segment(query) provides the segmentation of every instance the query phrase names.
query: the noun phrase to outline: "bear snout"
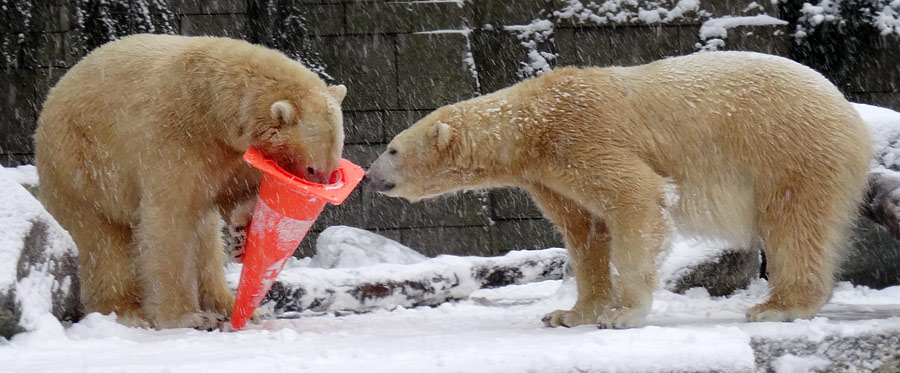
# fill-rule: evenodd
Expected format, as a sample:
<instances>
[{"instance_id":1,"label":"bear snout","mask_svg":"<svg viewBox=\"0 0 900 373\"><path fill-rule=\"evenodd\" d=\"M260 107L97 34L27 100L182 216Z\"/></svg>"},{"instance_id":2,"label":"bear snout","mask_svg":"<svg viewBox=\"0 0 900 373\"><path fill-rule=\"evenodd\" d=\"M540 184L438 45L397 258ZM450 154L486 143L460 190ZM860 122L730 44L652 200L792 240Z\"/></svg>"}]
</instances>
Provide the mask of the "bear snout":
<instances>
[{"instance_id":1,"label":"bear snout","mask_svg":"<svg viewBox=\"0 0 900 373\"><path fill-rule=\"evenodd\" d=\"M396 183L391 181L386 180L373 174L372 172L368 172L365 177L365 179L370 185L372 189L378 192L386 192L391 190L396 187Z\"/></svg>"},{"instance_id":2,"label":"bear snout","mask_svg":"<svg viewBox=\"0 0 900 373\"><path fill-rule=\"evenodd\" d=\"M365 176L365 179L373 190L384 193L388 192L396 188L397 184L396 178L394 177L393 162L383 155L382 155L371 164Z\"/></svg>"}]
</instances>

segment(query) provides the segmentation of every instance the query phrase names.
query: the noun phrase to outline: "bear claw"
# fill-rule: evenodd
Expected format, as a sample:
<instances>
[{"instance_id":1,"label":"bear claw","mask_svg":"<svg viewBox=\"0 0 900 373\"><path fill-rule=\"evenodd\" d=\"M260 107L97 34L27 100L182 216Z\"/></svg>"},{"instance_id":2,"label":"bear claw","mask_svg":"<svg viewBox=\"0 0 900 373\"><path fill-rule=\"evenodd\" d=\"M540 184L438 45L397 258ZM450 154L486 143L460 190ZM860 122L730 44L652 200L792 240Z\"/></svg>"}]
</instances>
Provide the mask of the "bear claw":
<instances>
[{"instance_id":1,"label":"bear claw","mask_svg":"<svg viewBox=\"0 0 900 373\"><path fill-rule=\"evenodd\" d=\"M573 310L557 310L547 314L541 319L546 327L557 327L561 326L566 327L572 327L585 324L595 323L596 320L585 316L580 313Z\"/></svg>"},{"instance_id":2,"label":"bear claw","mask_svg":"<svg viewBox=\"0 0 900 373\"><path fill-rule=\"evenodd\" d=\"M602 313L597 320L598 328L605 329L621 329L632 328L643 324L647 312L640 308L622 307L611 308Z\"/></svg>"},{"instance_id":3,"label":"bear claw","mask_svg":"<svg viewBox=\"0 0 900 373\"><path fill-rule=\"evenodd\" d=\"M153 323L156 329L183 328L193 328L193 329L210 331L223 328L225 317L220 314L212 312L197 312L184 315L168 320L157 320Z\"/></svg>"},{"instance_id":4,"label":"bear claw","mask_svg":"<svg viewBox=\"0 0 900 373\"><path fill-rule=\"evenodd\" d=\"M764 303L763 304L759 304L749 309L746 314L747 320L753 322L789 322L798 319L808 319L814 316L815 312L805 312L801 310L793 309L780 309Z\"/></svg>"}]
</instances>

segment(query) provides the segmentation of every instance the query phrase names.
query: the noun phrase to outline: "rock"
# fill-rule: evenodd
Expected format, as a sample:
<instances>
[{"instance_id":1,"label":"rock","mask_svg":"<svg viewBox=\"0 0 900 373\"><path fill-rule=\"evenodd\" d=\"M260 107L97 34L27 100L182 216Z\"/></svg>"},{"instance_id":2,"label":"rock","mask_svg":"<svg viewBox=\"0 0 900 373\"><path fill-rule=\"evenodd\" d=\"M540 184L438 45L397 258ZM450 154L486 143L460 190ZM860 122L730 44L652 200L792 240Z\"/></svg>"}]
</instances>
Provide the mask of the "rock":
<instances>
[{"instance_id":1,"label":"rock","mask_svg":"<svg viewBox=\"0 0 900 373\"><path fill-rule=\"evenodd\" d=\"M879 289L900 284L900 240L886 227L866 217L861 217L857 223L857 227L853 230L852 246L847 256L842 263L839 279L843 281L849 281L856 285L863 285L872 288Z\"/></svg>"},{"instance_id":2,"label":"rock","mask_svg":"<svg viewBox=\"0 0 900 373\"><path fill-rule=\"evenodd\" d=\"M316 254L310 262L310 267L319 268L347 268L367 266L381 263L408 264L418 263L427 260L427 257L389 238L361 229L345 226L331 226L320 233L316 242Z\"/></svg>"},{"instance_id":3,"label":"rock","mask_svg":"<svg viewBox=\"0 0 900 373\"><path fill-rule=\"evenodd\" d=\"M770 335L753 335L750 344L754 351L757 372L878 372L882 373L897 372L900 367L900 331L895 328L885 328L888 330L869 330L861 331L845 330L836 332L827 326L820 330L807 336L785 336L774 333Z\"/></svg>"},{"instance_id":4,"label":"rock","mask_svg":"<svg viewBox=\"0 0 900 373\"><path fill-rule=\"evenodd\" d=\"M0 224L3 228L0 232L0 269L0 336L8 338L19 332L33 330L48 322L75 321L81 317L76 246L69 236L25 187L17 182L36 185L36 176L31 177L35 169L26 167L17 169L0 169Z\"/></svg>"},{"instance_id":5,"label":"rock","mask_svg":"<svg viewBox=\"0 0 900 373\"><path fill-rule=\"evenodd\" d=\"M682 294L689 289L695 287L705 287L711 296L727 296L738 290L746 288L752 280L758 278L760 273L760 256L758 250L729 247L713 247L715 251L712 255L687 264L675 272L665 273L666 262L661 271L665 289L677 293ZM676 253L673 255L683 255L683 253Z\"/></svg>"},{"instance_id":6,"label":"rock","mask_svg":"<svg viewBox=\"0 0 900 373\"><path fill-rule=\"evenodd\" d=\"M479 289L549 280L557 280L563 277L568 260L565 249L554 249L514 251L500 257L464 257L445 255L414 264L380 264L357 268L343 268L325 269L306 266L302 260L292 259L279 275L264 301L264 307L269 307L275 315L282 316L286 313L306 311L327 312L366 312L378 309L392 309L398 306L404 307L433 306L449 301L467 298L473 292ZM239 271L233 268L226 277L231 285L235 287L239 279Z\"/></svg>"}]
</instances>

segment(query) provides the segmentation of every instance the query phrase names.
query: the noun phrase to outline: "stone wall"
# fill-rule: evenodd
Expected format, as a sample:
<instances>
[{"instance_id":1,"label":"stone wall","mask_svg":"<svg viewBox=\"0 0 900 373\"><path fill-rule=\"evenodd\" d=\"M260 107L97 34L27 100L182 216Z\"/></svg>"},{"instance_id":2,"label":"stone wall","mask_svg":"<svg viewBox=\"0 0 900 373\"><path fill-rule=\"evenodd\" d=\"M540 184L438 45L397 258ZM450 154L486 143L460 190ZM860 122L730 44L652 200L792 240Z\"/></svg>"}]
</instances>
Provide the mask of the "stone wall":
<instances>
[{"instance_id":1,"label":"stone wall","mask_svg":"<svg viewBox=\"0 0 900 373\"><path fill-rule=\"evenodd\" d=\"M136 32L229 36L277 48L309 66L331 82L345 84L350 90L344 104L347 141L344 156L361 165L369 165L394 135L439 106L502 88L558 65L628 65L710 49L749 50L783 55L817 68L836 83L852 100L900 109L900 37L895 33L885 32L857 14L865 7L857 2L830 22L815 23L802 10L803 1L787 0L773 6L769 1L733 0L672 1L666 0L641 0L637 6L618 0L601 2L550 0L386 1L341 0L67 0L0 0L0 154L4 165L29 163L33 152L31 136L43 97L54 82L89 50L109 40ZM328 207L299 252L309 254L317 232L329 225L342 224L375 230L432 256L440 253L492 255L519 248L541 248L561 244L559 237L522 192L513 189L466 193L416 204L382 197L363 185L340 208ZM786 21L728 28L727 35L715 31L713 20L726 16L755 16L764 14ZM797 30L805 32L805 38L794 37Z\"/></svg>"}]
</instances>

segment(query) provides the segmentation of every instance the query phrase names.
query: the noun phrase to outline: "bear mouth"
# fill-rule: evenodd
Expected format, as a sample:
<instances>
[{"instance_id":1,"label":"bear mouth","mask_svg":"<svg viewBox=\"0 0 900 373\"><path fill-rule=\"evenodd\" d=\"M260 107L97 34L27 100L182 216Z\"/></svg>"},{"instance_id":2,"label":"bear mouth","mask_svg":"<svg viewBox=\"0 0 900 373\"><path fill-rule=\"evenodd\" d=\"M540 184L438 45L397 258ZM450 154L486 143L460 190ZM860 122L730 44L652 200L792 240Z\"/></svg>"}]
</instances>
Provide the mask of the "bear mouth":
<instances>
[{"instance_id":1,"label":"bear mouth","mask_svg":"<svg viewBox=\"0 0 900 373\"><path fill-rule=\"evenodd\" d=\"M331 173L322 172L311 168L305 160L292 154L286 154L282 152L272 152L261 149L259 150L266 158L270 159L283 170L293 176L308 182L319 184L329 184L334 175Z\"/></svg>"}]
</instances>

